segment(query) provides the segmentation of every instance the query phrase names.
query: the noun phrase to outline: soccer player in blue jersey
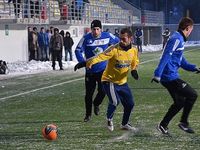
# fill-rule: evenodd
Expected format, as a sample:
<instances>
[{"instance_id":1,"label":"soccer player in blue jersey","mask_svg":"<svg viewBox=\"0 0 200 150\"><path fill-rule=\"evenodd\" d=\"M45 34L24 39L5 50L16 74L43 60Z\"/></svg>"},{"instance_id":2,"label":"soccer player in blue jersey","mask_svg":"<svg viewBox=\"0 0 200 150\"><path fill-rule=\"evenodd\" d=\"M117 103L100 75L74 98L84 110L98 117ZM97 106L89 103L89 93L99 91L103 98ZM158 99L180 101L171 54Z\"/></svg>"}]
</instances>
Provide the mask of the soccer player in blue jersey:
<instances>
[{"instance_id":1,"label":"soccer player in blue jersey","mask_svg":"<svg viewBox=\"0 0 200 150\"><path fill-rule=\"evenodd\" d=\"M178 31L174 32L166 43L162 56L158 65L154 72L154 76L152 80L153 83L153 81L159 83L159 82L167 89L173 100L173 103L168 110L168 111L162 120L158 125L157 128L161 133L165 134L169 134L168 129L168 125L169 123L176 114L183 108L183 112L181 118L179 125L178 123L179 128L188 133L194 133L194 131L189 125L188 118L194 104L198 96L196 91L186 82L179 78L178 69L181 68L185 70L199 73L200 69L195 65L188 62L186 60L183 54L184 49L184 45L186 41L188 36L189 36L193 29L193 21L191 18L185 17L181 19L181 20L178 27Z\"/></svg>"},{"instance_id":2,"label":"soccer player in blue jersey","mask_svg":"<svg viewBox=\"0 0 200 150\"><path fill-rule=\"evenodd\" d=\"M79 63L75 66L75 70L85 66L86 60L97 55L101 53L111 45L115 44L119 42L119 39L112 34L107 32L102 32L102 26L101 21L97 20L93 20L91 24L91 33L86 34L80 41L75 51L75 54L77 59ZM90 69L86 69L85 80L86 95L85 96L85 104L86 112L85 116L84 121L87 122L91 119L92 111L92 102L94 106L94 111L95 115L99 115L99 106L102 102L105 96L105 94L102 88L101 79L102 74L106 66L107 62L105 61L95 65L91 68ZM98 87L97 91L98 90L97 94L94 99L94 102L93 99L92 100L95 91L96 85L97 83Z\"/></svg>"}]
</instances>

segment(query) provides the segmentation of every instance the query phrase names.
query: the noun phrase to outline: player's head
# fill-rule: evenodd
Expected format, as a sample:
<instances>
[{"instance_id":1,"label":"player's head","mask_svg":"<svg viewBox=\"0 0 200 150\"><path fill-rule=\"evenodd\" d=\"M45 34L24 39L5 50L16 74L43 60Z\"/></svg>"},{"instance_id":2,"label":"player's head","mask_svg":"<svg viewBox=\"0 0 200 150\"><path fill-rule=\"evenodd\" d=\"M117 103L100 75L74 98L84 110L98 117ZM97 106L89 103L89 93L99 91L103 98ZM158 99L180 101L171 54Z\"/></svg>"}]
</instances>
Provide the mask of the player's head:
<instances>
[{"instance_id":1,"label":"player's head","mask_svg":"<svg viewBox=\"0 0 200 150\"><path fill-rule=\"evenodd\" d=\"M93 20L91 24L91 28L92 34L94 37L98 37L101 33L102 29L102 25L100 20Z\"/></svg>"},{"instance_id":2,"label":"player's head","mask_svg":"<svg viewBox=\"0 0 200 150\"><path fill-rule=\"evenodd\" d=\"M130 45L133 39L133 35L131 30L128 28L123 28L122 30L121 28L120 35L120 44L124 46L126 46Z\"/></svg>"},{"instance_id":3,"label":"player's head","mask_svg":"<svg viewBox=\"0 0 200 150\"><path fill-rule=\"evenodd\" d=\"M185 17L181 19L179 23L178 30L181 30L184 34L187 38L188 37L192 31L193 29L193 25L194 23L192 19L188 17Z\"/></svg>"}]
</instances>

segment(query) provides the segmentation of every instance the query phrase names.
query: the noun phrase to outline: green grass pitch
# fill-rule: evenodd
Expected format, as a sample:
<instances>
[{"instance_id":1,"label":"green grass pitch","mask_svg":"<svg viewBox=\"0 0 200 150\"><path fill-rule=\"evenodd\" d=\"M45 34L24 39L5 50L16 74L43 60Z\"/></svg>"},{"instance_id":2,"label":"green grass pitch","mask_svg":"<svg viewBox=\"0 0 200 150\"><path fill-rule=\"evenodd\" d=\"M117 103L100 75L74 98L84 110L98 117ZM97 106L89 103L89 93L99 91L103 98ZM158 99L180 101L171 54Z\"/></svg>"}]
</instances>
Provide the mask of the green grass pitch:
<instances>
[{"instance_id":1,"label":"green grass pitch","mask_svg":"<svg viewBox=\"0 0 200 150\"><path fill-rule=\"evenodd\" d=\"M177 125L179 123L180 113L173 119L169 126L172 137L167 137L162 135L156 130L156 126L162 118L172 101L168 93L160 84L150 83L155 68L162 53L158 52L152 53L145 53L141 55L139 70L140 81L136 81L129 75L128 82L130 87L134 95L135 101L135 106L130 121L132 125L138 128L137 132L120 131L120 126L123 110L121 104L118 107L114 116L114 123L115 129L113 132L109 132L106 127L106 111L108 100L106 96L100 108L100 116L92 115L92 120L87 123L83 122L85 110L84 103L84 96L85 92L84 85L84 69L75 72L67 70L63 71L52 71L45 73L21 76L0 80L0 149L4 150L63 150L67 149L74 150L159 150L200 150L200 97L196 102L190 116L190 123L196 132L195 134L187 134L180 130ZM180 70L181 78L189 83L200 94L200 74ZM57 141L51 141L45 140L42 136L41 131L44 126L53 123L57 125L59 134ZM200 50L198 47L186 48L185 57L189 62L200 65Z\"/></svg>"}]
</instances>

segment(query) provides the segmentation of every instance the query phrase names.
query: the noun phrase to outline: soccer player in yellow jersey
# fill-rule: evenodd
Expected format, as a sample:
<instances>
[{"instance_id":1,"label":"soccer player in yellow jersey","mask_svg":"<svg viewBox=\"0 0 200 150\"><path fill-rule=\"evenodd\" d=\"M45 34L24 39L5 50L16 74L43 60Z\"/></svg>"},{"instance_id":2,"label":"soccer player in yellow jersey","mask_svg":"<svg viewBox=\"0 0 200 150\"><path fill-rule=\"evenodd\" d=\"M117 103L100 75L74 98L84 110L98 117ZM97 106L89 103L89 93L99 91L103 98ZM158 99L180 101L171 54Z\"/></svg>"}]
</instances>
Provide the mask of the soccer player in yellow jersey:
<instances>
[{"instance_id":1,"label":"soccer player in yellow jersey","mask_svg":"<svg viewBox=\"0 0 200 150\"><path fill-rule=\"evenodd\" d=\"M103 71L102 79L101 79L104 90L109 99L109 102L107 110L107 126L110 131L114 131L113 120L113 116L116 109L117 105L121 102L124 108L124 112L122 121L121 125L121 129L128 130L135 130L135 128L130 125L129 122L130 115L132 110L134 106L134 101L133 96L129 87L128 88L127 79L128 71L131 70L131 72L132 76L136 79L138 79L137 68L139 62L138 55L138 51L135 46L134 48L131 43L133 36L131 30L127 28L123 28L120 32L120 41L118 44L111 46L105 51L97 56L87 60L86 65L87 68L91 68L94 64L107 60L108 60L108 63L106 68L104 72Z\"/></svg>"}]
</instances>

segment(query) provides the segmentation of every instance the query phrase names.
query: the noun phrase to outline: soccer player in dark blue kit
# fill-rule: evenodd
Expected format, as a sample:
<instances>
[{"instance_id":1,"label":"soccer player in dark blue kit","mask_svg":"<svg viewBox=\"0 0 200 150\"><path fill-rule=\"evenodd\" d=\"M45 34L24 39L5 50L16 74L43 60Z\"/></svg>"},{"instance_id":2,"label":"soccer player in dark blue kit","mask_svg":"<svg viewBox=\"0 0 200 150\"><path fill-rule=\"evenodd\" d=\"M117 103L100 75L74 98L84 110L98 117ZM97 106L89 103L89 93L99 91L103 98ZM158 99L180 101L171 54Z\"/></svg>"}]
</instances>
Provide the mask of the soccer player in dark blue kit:
<instances>
[{"instance_id":1,"label":"soccer player in dark blue kit","mask_svg":"<svg viewBox=\"0 0 200 150\"><path fill-rule=\"evenodd\" d=\"M179 128L188 133L194 133L194 131L189 125L188 118L194 104L198 96L196 91L186 82L179 78L178 69L181 68L188 71L200 73L200 69L195 65L188 62L186 60L183 54L184 49L184 45L186 41L188 36L189 36L193 29L193 21L191 18L185 17L181 19L181 20L178 27L178 31L174 32L169 39L166 44L165 48L164 48L162 56L158 65L155 71L154 72L154 76L151 82L155 82L159 83L160 82L168 91L172 98L174 103L171 105L161 122L158 124L157 128L161 133L165 134L169 134L168 129L168 125L169 123L176 114L183 108L183 112L181 118L179 125L178 123Z\"/></svg>"},{"instance_id":2,"label":"soccer player in dark blue kit","mask_svg":"<svg viewBox=\"0 0 200 150\"><path fill-rule=\"evenodd\" d=\"M119 38L110 33L106 32L102 32L102 26L101 21L97 20L93 20L91 24L91 33L86 34L80 41L75 51L75 54L77 59L79 63L74 67L75 71L80 68L86 65L86 59L88 59L97 55L101 53L105 50L111 45L115 44L119 42ZM87 122L91 119L92 111L92 102L94 106L94 111L95 115L99 115L99 106L102 102L105 96L105 92L104 92L102 87L101 80L102 74L106 67L107 63L106 61L93 65L91 69L86 69L85 80L85 86L86 90L85 101L86 112L85 116L84 121ZM97 83L98 85L98 90L97 94L94 99L94 101L92 100L93 96L96 86Z\"/></svg>"}]
</instances>

